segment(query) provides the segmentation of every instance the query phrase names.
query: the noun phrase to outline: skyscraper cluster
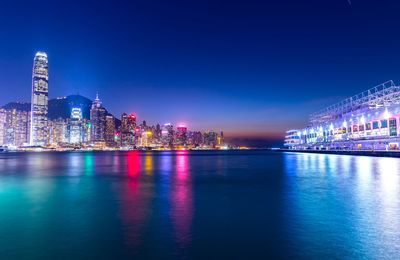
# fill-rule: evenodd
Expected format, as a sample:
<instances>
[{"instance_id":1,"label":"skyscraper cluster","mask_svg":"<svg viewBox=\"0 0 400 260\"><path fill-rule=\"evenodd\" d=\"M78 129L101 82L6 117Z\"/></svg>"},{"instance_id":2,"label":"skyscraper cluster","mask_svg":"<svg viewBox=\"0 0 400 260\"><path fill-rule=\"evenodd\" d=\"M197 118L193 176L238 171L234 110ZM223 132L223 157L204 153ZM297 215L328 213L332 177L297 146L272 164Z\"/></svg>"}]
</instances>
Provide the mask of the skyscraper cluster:
<instances>
[{"instance_id":1,"label":"skyscraper cluster","mask_svg":"<svg viewBox=\"0 0 400 260\"><path fill-rule=\"evenodd\" d=\"M70 113L68 117L61 117L54 119L49 119L49 100L48 96L49 84L48 58L46 52L37 52L34 58L32 78L32 92L30 108L22 105L18 106L0 108L0 146L7 146L17 148L26 148L43 147L52 148L113 149L175 149L198 148L218 148L224 146L224 140L223 133L191 131L184 124L180 124L176 127L169 123L165 124L148 125L146 121L138 122L136 115L123 113L119 120L110 114L103 105L98 94L90 106L89 116L83 116L82 107L76 106L70 108Z\"/></svg>"}]
</instances>

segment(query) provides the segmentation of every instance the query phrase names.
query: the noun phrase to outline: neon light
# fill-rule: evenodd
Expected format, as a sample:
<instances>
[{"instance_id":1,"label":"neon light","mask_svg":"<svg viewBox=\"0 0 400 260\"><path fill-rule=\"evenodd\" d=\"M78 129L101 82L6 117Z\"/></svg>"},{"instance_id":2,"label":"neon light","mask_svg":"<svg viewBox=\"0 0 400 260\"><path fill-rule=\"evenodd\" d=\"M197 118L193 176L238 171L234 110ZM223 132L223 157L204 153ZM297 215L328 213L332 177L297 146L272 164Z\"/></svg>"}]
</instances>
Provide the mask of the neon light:
<instances>
[{"instance_id":1,"label":"neon light","mask_svg":"<svg viewBox=\"0 0 400 260\"><path fill-rule=\"evenodd\" d=\"M361 124L365 124L365 119L364 115L363 115L360 120Z\"/></svg>"},{"instance_id":2,"label":"neon light","mask_svg":"<svg viewBox=\"0 0 400 260\"><path fill-rule=\"evenodd\" d=\"M390 115L390 113L389 113L387 108L385 108L384 117L385 119L389 119Z\"/></svg>"}]
</instances>

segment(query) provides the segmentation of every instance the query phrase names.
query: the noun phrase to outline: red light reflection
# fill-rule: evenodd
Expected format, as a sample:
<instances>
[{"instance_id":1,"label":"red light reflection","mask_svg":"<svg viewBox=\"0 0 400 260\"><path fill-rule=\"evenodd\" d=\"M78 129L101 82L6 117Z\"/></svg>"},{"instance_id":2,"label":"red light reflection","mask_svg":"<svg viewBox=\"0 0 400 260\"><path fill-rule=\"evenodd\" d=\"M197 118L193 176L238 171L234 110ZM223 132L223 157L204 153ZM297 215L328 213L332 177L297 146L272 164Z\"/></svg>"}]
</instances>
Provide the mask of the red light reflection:
<instances>
[{"instance_id":1,"label":"red light reflection","mask_svg":"<svg viewBox=\"0 0 400 260\"><path fill-rule=\"evenodd\" d=\"M191 185L189 165L189 158L188 151L177 151L176 154L176 173L174 176L174 183L172 191L172 215L174 226L175 235L178 243L182 248L187 246L191 239L191 226L193 214L192 187Z\"/></svg>"},{"instance_id":2,"label":"red light reflection","mask_svg":"<svg viewBox=\"0 0 400 260\"><path fill-rule=\"evenodd\" d=\"M126 167L127 175L133 177L135 177L139 175L140 169L140 152L138 151L130 151L127 153L126 160Z\"/></svg>"}]
</instances>

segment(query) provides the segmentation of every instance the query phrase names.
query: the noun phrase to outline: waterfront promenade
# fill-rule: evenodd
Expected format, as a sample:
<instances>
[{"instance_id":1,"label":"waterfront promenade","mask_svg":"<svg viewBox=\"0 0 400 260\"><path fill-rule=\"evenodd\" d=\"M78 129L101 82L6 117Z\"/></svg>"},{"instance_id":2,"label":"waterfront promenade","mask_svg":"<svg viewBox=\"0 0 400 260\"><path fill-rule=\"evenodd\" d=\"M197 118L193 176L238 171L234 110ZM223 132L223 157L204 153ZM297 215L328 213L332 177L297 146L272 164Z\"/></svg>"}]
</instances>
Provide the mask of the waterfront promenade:
<instances>
[{"instance_id":1,"label":"waterfront promenade","mask_svg":"<svg viewBox=\"0 0 400 260\"><path fill-rule=\"evenodd\" d=\"M280 149L279 151L285 152L298 153L311 153L328 154L349 155L364 156L385 157L396 157L400 158L400 150L315 150L309 149L311 150Z\"/></svg>"}]
</instances>

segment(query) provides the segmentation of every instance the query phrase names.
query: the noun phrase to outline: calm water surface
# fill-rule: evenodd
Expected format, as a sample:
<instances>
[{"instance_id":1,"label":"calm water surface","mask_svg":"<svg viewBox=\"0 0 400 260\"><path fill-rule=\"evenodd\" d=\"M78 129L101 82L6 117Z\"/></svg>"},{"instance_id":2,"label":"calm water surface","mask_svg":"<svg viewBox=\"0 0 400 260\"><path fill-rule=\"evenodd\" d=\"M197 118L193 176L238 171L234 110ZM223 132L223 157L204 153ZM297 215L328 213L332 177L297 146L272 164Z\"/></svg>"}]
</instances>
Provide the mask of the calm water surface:
<instances>
[{"instance_id":1,"label":"calm water surface","mask_svg":"<svg viewBox=\"0 0 400 260\"><path fill-rule=\"evenodd\" d=\"M282 153L264 151L162 152L130 152L15 153L0 153L0 259L36 258L68 259L91 258L103 259L132 258L255 258L366 258L400 258L400 159L337 155Z\"/></svg>"}]
</instances>

